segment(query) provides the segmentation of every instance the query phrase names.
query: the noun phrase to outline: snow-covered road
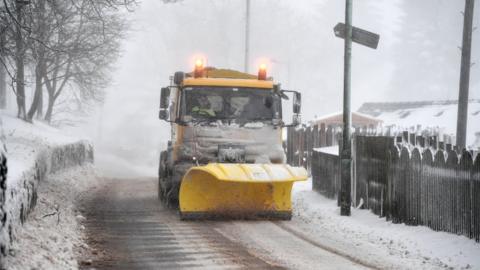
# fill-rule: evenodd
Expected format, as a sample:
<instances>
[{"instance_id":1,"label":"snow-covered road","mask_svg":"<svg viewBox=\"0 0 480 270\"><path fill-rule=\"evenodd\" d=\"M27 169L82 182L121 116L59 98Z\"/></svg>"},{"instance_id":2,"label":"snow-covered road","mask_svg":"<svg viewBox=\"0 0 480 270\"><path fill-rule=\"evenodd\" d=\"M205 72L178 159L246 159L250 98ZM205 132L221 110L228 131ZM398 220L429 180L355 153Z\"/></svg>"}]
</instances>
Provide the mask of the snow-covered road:
<instances>
[{"instance_id":1,"label":"snow-covered road","mask_svg":"<svg viewBox=\"0 0 480 270\"><path fill-rule=\"evenodd\" d=\"M89 263L82 266L86 269L93 267L97 269L198 269L284 269L368 269L368 266L341 254L336 254L303 236L296 234L282 224L289 222L256 221L198 222L181 222L175 210L164 208L158 201L156 193L156 179L103 179L101 187L85 198L84 207L85 224L89 245L94 248L92 255L94 261L82 260Z\"/></svg>"}]
</instances>

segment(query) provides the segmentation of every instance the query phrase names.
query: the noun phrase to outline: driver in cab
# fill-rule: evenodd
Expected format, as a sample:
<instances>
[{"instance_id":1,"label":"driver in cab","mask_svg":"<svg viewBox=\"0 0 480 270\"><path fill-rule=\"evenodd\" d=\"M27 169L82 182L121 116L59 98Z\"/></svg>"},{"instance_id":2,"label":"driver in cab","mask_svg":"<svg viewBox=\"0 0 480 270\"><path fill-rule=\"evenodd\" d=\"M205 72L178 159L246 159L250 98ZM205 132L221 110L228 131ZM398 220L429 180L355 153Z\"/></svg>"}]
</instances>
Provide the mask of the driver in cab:
<instances>
[{"instance_id":1,"label":"driver in cab","mask_svg":"<svg viewBox=\"0 0 480 270\"><path fill-rule=\"evenodd\" d=\"M199 115L197 116L211 117L215 117L215 112L212 108L211 110L211 105L207 97L205 96L200 96L198 99L198 105L194 106L192 109L192 114Z\"/></svg>"}]
</instances>

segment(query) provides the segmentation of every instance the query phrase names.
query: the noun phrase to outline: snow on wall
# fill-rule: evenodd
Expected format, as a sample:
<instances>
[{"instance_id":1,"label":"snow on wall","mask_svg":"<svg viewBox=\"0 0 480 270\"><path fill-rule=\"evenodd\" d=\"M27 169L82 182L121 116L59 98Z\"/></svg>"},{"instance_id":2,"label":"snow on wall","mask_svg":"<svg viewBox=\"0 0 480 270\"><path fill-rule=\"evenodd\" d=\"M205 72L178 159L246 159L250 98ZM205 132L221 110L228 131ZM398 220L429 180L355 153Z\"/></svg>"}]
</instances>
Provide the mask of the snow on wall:
<instances>
[{"instance_id":1,"label":"snow on wall","mask_svg":"<svg viewBox=\"0 0 480 270\"><path fill-rule=\"evenodd\" d=\"M9 251L9 247L15 239L16 230L23 224L31 210L35 207L37 198L37 187L45 178L49 174L71 167L88 163L92 163L94 158L92 145L87 141L76 141L71 138L68 140L60 140L56 139L48 141L45 138L41 139L37 136L30 137L26 136L17 136L21 133L30 129L36 129L36 127L23 127L17 122L14 126L19 132L14 136L7 137L6 144L7 144L6 163L8 170L2 166L0 178L0 269L4 269L5 257ZM7 125L5 131L12 133ZM0 165L4 164L2 159ZM38 143L40 139L43 143ZM32 134L28 132L25 134Z\"/></svg>"}]
</instances>

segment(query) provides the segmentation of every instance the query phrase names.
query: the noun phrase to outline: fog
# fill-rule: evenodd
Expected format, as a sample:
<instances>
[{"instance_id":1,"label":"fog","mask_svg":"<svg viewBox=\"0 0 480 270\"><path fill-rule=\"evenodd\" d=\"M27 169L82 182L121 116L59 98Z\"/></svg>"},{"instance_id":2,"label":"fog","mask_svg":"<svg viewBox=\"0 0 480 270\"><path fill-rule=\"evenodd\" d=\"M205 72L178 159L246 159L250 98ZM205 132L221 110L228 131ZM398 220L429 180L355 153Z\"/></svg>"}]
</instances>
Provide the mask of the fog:
<instances>
[{"instance_id":1,"label":"fog","mask_svg":"<svg viewBox=\"0 0 480 270\"><path fill-rule=\"evenodd\" d=\"M190 71L196 56L205 56L210 66L243 70L244 48L245 0L188 0L167 4L159 0L144 0L135 12L127 14L131 21L131 28L123 46L123 53L113 74L113 81L107 92L105 104L98 109L88 127L82 128L82 132L91 136L98 147L99 167L109 168L113 164L119 164L118 157L141 168L149 167L148 174L155 174L160 148L165 147L171 127L158 119L158 109L160 88L169 84L169 77L177 70ZM353 22L355 26L380 34L380 43L377 51L354 44L353 49L352 106L355 110L365 101L401 101L457 99L458 93L461 42L462 34L464 1L440 0L409 1L405 0L364 0L354 2ZM339 22L344 20L344 1L308 0L289 1L285 0L254 0L251 7L251 50L250 72L255 73L259 62L267 61L269 74L285 88L299 90L303 96L303 120L307 121L317 116L342 110L343 72L343 40L334 37L333 27ZM480 98L480 69L478 64L472 67L470 98ZM474 34L472 62L480 62L478 30ZM479 7L475 11L475 26L480 25ZM117 168L117 174L127 175L128 171L123 172Z\"/></svg>"}]
</instances>

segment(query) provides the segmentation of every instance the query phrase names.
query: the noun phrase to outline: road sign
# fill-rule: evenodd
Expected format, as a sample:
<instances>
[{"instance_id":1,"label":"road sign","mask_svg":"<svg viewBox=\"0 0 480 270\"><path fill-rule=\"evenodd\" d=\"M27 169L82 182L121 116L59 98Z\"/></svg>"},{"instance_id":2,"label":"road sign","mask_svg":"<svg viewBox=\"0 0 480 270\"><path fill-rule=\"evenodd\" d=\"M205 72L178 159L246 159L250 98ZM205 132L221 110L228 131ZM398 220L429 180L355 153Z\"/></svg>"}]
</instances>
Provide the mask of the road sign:
<instances>
[{"instance_id":1,"label":"road sign","mask_svg":"<svg viewBox=\"0 0 480 270\"><path fill-rule=\"evenodd\" d=\"M356 27L352 27L352 41L357 43L368 47L374 49L376 49L378 45L380 37L379 35L362 29ZM345 24L343 23L338 23L334 28L334 32L337 37L344 39L345 37Z\"/></svg>"}]
</instances>

